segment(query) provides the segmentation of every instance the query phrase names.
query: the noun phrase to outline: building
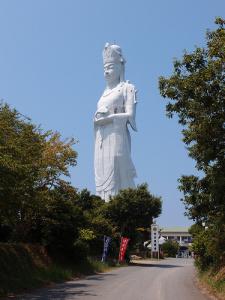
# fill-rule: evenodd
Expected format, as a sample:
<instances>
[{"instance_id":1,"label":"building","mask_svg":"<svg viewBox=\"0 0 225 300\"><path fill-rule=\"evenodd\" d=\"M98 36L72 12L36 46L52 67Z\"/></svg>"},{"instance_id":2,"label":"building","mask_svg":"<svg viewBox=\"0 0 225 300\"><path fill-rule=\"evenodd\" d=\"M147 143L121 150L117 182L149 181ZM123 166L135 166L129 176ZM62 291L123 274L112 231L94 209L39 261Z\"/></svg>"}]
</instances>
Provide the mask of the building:
<instances>
[{"instance_id":1,"label":"building","mask_svg":"<svg viewBox=\"0 0 225 300\"><path fill-rule=\"evenodd\" d=\"M188 247L192 242L192 237L190 233L188 232L189 228L190 227L182 227L176 226L178 227L161 227L160 230L160 235L166 239L169 240L174 240L178 242L180 246L184 246Z\"/></svg>"}]
</instances>

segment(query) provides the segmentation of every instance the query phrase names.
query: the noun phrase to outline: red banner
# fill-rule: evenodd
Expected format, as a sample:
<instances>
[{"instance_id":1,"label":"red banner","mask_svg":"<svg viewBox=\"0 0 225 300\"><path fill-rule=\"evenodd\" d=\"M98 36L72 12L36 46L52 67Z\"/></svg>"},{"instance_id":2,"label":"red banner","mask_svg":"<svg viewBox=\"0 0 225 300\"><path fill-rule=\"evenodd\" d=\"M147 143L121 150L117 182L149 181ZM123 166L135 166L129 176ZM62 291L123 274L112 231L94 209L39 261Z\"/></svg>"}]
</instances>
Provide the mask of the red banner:
<instances>
[{"instance_id":1,"label":"red banner","mask_svg":"<svg viewBox=\"0 0 225 300\"><path fill-rule=\"evenodd\" d=\"M119 254L119 262L121 262L125 259L124 258L126 251L128 243L130 239L125 237L121 237L120 251Z\"/></svg>"}]
</instances>

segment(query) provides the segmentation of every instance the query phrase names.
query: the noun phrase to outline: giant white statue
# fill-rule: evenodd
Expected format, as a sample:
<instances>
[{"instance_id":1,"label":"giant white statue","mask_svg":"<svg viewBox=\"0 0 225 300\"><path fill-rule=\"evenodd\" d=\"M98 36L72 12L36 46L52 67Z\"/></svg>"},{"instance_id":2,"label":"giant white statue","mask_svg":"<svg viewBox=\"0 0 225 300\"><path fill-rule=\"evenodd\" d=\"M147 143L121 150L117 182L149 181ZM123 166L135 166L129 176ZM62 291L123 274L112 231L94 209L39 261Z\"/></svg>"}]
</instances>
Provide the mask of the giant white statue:
<instances>
[{"instance_id":1,"label":"giant white statue","mask_svg":"<svg viewBox=\"0 0 225 300\"><path fill-rule=\"evenodd\" d=\"M103 52L104 74L106 82L106 87L97 105L97 110L94 117L95 143L94 166L95 172L96 194L106 201L108 201L110 196L114 196L122 189L131 188L135 187L134 178L137 174L131 158L131 142L129 130L129 126L136 131L135 115L136 103L137 103L135 86L124 80L125 62L120 46L107 43L104 48Z\"/></svg>"}]
</instances>

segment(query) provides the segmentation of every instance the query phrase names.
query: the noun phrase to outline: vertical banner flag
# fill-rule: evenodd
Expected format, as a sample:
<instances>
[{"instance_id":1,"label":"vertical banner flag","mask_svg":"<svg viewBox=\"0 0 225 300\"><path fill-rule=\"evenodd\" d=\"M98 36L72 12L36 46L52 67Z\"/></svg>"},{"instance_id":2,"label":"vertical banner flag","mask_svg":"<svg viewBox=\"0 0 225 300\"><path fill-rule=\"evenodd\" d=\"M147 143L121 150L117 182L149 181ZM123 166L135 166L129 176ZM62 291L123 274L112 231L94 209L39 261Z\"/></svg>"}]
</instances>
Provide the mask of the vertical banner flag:
<instances>
[{"instance_id":1,"label":"vertical banner flag","mask_svg":"<svg viewBox=\"0 0 225 300\"><path fill-rule=\"evenodd\" d=\"M105 262L107 255L109 247L109 244L111 240L111 238L107 236L104 236L104 245L102 257L102 262Z\"/></svg>"},{"instance_id":2,"label":"vertical banner flag","mask_svg":"<svg viewBox=\"0 0 225 300\"><path fill-rule=\"evenodd\" d=\"M121 262L125 259L124 258L126 251L128 243L130 239L125 237L121 237L120 251L119 254L119 262Z\"/></svg>"}]
</instances>

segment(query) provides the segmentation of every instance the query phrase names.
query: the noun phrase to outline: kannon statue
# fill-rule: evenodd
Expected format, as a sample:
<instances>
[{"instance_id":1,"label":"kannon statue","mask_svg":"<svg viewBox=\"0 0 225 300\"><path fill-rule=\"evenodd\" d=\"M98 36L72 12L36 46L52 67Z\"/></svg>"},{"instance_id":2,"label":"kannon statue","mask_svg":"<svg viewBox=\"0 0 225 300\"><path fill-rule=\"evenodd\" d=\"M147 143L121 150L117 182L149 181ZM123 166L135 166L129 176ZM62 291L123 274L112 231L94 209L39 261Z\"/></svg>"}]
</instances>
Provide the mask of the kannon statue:
<instances>
[{"instance_id":1,"label":"kannon statue","mask_svg":"<svg viewBox=\"0 0 225 300\"><path fill-rule=\"evenodd\" d=\"M110 196L114 196L122 189L131 188L135 188L134 178L137 174L131 158L131 141L129 127L136 131L135 113L136 109L136 90L134 86L124 79L125 67L125 61L120 46L107 43L104 48L103 53L104 75L106 82L106 87L97 105L97 110L94 117L95 145L94 162L96 190L96 194L106 201L108 201Z\"/></svg>"}]
</instances>

